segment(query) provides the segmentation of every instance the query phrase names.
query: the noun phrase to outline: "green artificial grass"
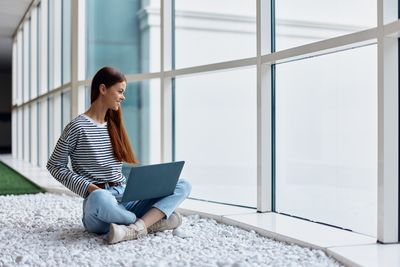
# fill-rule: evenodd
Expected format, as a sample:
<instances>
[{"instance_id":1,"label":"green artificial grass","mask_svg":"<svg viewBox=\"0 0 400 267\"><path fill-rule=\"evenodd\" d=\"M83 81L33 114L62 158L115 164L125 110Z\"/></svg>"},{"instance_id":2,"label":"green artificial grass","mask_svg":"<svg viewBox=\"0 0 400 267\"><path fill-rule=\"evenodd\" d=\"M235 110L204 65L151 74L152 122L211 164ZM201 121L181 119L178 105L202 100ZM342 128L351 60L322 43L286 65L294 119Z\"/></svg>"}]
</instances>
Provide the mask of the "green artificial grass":
<instances>
[{"instance_id":1,"label":"green artificial grass","mask_svg":"<svg viewBox=\"0 0 400 267\"><path fill-rule=\"evenodd\" d=\"M36 193L43 192L43 190L10 168L6 165L0 162L0 195L7 195L14 194L12 195L27 194L31 194Z\"/></svg>"}]
</instances>

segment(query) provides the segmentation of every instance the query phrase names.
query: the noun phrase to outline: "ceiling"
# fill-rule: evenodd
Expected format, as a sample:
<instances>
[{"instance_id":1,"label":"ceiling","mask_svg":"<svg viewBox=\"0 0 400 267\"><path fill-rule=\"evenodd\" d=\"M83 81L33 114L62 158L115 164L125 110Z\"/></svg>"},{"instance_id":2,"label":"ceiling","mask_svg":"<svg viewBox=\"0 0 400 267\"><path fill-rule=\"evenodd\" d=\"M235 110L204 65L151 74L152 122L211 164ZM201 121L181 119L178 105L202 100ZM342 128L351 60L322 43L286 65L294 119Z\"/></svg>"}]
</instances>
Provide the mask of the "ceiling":
<instances>
[{"instance_id":1,"label":"ceiling","mask_svg":"<svg viewBox=\"0 0 400 267\"><path fill-rule=\"evenodd\" d=\"M25 13L33 0L0 0L0 70L10 70L12 62L12 36Z\"/></svg>"}]
</instances>

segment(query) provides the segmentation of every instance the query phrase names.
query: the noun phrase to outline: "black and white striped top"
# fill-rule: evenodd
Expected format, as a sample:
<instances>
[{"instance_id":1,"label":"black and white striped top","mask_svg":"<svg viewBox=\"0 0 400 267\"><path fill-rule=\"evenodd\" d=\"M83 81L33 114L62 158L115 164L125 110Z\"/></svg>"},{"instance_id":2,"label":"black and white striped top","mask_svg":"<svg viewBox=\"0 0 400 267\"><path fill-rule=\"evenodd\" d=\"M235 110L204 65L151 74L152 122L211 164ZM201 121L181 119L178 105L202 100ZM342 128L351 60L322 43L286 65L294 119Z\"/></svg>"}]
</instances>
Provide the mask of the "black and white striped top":
<instances>
[{"instance_id":1,"label":"black and white striped top","mask_svg":"<svg viewBox=\"0 0 400 267\"><path fill-rule=\"evenodd\" d=\"M100 125L85 115L81 114L71 121L65 128L46 166L52 176L72 191L85 198L88 194L87 190L90 183L121 182L125 182L125 178L121 171L122 167L122 163L115 158L113 154L113 150L106 124ZM68 155L71 160L72 170L68 168Z\"/></svg>"}]
</instances>

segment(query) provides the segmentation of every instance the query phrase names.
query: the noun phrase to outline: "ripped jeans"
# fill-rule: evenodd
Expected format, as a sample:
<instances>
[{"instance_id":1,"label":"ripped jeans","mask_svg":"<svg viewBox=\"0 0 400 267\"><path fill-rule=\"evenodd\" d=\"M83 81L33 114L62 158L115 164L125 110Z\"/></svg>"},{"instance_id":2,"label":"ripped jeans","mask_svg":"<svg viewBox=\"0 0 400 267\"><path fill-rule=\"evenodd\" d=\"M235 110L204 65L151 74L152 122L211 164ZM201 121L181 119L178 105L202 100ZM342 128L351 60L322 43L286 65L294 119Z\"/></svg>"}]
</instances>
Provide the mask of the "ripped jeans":
<instances>
[{"instance_id":1,"label":"ripped jeans","mask_svg":"<svg viewBox=\"0 0 400 267\"><path fill-rule=\"evenodd\" d=\"M167 219L179 205L189 196L191 189L191 184L187 181L183 179L179 179L173 194L165 197L152 199L124 202L120 202L125 189L125 185L114 186L110 187L106 185L106 189L98 189L90 193L83 203L83 214L82 221L84 226L87 231L99 234L104 234L109 232L110 223L122 224L127 225L134 223L136 219L141 217L150 209L154 207L163 212L166 216Z\"/></svg>"}]
</instances>

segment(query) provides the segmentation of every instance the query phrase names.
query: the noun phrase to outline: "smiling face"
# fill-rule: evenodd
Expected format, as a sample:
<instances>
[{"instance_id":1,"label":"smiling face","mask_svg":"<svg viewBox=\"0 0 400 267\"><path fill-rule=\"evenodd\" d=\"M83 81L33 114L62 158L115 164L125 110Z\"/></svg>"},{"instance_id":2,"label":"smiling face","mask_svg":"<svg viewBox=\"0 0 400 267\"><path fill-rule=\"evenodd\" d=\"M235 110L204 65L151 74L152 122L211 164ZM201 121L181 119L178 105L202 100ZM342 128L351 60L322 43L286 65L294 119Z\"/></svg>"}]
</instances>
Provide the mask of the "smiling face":
<instances>
[{"instance_id":1,"label":"smiling face","mask_svg":"<svg viewBox=\"0 0 400 267\"><path fill-rule=\"evenodd\" d=\"M104 101L108 107L108 108L113 110L117 110L121 107L121 102L125 99L124 94L124 93L126 89L126 83L124 80L123 82L119 82L113 85L108 88L106 88L104 84L99 85L101 86L100 91L101 91L105 101Z\"/></svg>"}]
</instances>

